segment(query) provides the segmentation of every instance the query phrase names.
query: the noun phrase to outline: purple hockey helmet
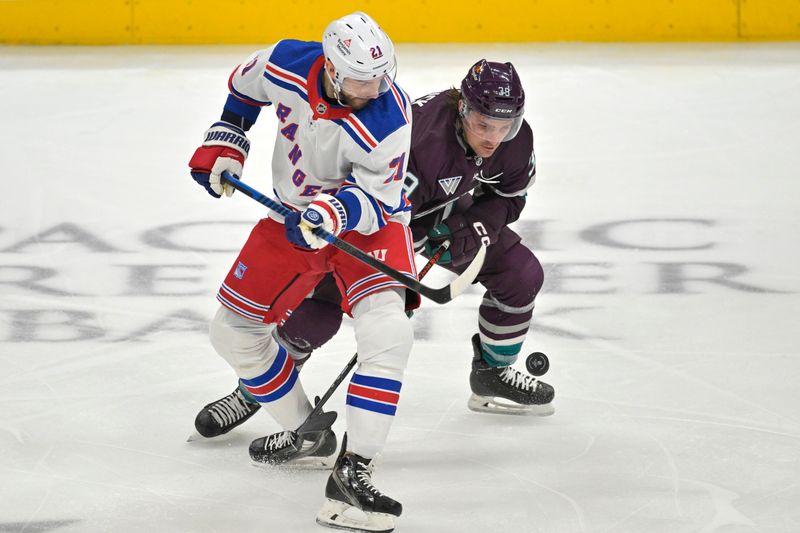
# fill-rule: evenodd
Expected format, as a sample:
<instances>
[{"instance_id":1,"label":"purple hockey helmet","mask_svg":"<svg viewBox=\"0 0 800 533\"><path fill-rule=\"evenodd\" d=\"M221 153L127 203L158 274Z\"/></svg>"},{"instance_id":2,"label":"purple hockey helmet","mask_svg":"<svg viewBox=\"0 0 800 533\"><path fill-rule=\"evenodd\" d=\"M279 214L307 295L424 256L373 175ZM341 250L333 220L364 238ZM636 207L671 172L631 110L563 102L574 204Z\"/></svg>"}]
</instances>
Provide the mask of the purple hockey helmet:
<instances>
[{"instance_id":1,"label":"purple hockey helmet","mask_svg":"<svg viewBox=\"0 0 800 533\"><path fill-rule=\"evenodd\" d=\"M511 63L490 62L482 59L471 67L461 84L461 93L464 104L461 110L462 119L467 119L470 112L475 111L487 117L494 119L508 119L510 126L506 135L501 141L507 141L513 138L521 127L524 110L525 95L518 74ZM465 127L469 125L465 120Z\"/></svg>"}]
</instances>

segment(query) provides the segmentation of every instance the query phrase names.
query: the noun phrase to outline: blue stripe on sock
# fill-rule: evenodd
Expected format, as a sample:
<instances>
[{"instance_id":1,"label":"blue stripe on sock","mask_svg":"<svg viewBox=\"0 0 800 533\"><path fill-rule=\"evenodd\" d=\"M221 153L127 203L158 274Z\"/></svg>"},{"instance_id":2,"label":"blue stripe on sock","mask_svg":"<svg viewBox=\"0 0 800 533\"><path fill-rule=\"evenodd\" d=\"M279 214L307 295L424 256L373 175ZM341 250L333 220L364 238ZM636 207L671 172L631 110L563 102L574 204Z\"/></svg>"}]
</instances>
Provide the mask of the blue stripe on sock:
<instances>
[{"instance_id":1,"label":"blue stripe on sock","mask_svg":"<svg viewBox=\"0 0 800 533\"><path fill-rule=\"evenodd\" d=\"M272 393L265 395L252 395L260 403L268 403L279 399L286 395L293 387L298 378L298 373L296 369L292 369L290 375L284 384Z\"/></svg>"},{"instance_id":2,"label":"blue stripe on sock","mask_svg":"<svg viewBox=\"0 0 800 533\"><path fill-rule=\"evenodd\" d=\"M287 351L280 345L277 356L270 368L262 375L249 379L241 379L241 382L250 387L257 387L265 384L278 375L284 366L286 357L288 357Z\"/></svg>"},{"instance_id":3,"label":"blue stripe on sock","mask_svg":"<svg viewBox=\"0 0 800 533\"><path fill-rule=\"evenodd\" d=\"M346 404L358 408L387 415L394 416L397 408L395 405L390 405L372 401L350 395L348 395L346 399Z\"/></svg>"},{"instance_id":4,"label":"blue stripe on sock","mask_svg":"<svg viewBox=\"0 0 800 533\"><path fill-rule=\"evenodd\" d=\"M403 384L399 381L390 379L371 376L367 376L354 373L350 381L355 384L399 393Z\"/></svg>"}]
</instances>

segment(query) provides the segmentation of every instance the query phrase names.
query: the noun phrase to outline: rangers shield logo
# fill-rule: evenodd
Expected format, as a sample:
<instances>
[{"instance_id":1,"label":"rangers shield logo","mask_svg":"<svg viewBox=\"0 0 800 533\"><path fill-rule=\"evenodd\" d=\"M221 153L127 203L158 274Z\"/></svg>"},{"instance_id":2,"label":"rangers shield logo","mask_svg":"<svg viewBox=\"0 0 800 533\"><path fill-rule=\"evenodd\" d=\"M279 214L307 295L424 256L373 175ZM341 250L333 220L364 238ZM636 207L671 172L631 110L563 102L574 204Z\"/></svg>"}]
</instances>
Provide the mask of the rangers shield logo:
<instances>
[{"instance_id":1,"label":"rangers shield logo","mask_svg":"<svg viewBox=\"0 0 800 533\"><path fill-rule=\"evenodd\" d=\"M244 263L240 262L238 262L238 264L234 272L234 276L239 279L243 279L244 274L247 269L247 267Z\"/></svg>"}]
</instances>

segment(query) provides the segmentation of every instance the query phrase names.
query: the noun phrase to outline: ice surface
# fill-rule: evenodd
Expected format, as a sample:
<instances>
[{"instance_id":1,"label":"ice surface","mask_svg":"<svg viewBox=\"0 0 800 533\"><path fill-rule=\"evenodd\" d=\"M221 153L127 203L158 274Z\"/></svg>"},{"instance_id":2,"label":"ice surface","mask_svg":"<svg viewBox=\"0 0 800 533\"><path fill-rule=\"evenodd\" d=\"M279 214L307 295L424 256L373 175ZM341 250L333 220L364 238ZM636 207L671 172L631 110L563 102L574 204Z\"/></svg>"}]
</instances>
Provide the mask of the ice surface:
<instances>
[{"instance_id":1,"label":"ice surface","mask_svg":"<svg viewBox=\"0 0 800 533\"><path fill-rule=\"evenodd\" d=\"M545 266L547 278L525 349L548 352L553 366L545 379L556 387L556 414L544 419L477 414L467 410L470 343L481 293L475 288L445 308L427 304L414 318L417 338L397 417L375 483L405 505L397 532L689 533L800 532L800 367L798 321L800 198L800 44L777 44L673 45L399 46L399 81L413 97L456 85L475 59L512 60L523 77L528 97L526 117L534 129L539 178L518 228ZM246 450L249 440L278 429L264 412L219 442L185 442L198 408L233 389L234 374L206 342L206 323L216 309L215 291L262 207L240 194L216 202L188 177L186 162L225 100L227 75L251 47L101 48L0 47L0 161L4 176L0 205L0 531L319 532L313 518L322 502L326 473L263 469L251 466ZM321 395L355 350L349 322L336 339L313 357L301 374L308 393ZM254 145L244 174L252 185L267 193L274 119L266 110L251 136ZM343 387L329 405L342 408Z\"/></svg>"}]
</instances>

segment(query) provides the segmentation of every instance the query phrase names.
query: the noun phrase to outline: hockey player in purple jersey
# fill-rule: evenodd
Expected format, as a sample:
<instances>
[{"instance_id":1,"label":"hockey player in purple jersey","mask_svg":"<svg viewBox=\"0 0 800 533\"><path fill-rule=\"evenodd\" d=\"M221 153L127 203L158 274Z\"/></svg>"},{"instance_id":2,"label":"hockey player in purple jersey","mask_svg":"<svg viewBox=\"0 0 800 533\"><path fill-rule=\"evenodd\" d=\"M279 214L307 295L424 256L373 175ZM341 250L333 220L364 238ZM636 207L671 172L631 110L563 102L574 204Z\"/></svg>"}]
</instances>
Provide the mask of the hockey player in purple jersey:
<instances>
[{"instance_id":1,"label":"hockey player in purple jersey","mask_svg":"<svg viewBox=\"0 0 800 533\"><path fill-rule=\"evenodd\" d=\"M412 204L411 226L415 250L428 256L446 240L451 246L438 263L453 272L461 273L474 257L483 241L488 245L486 259L477 280L486 289L478 314L477 332L472 337L471 395L467 407L476 411L547 416L553 413L554 387L513 368L531 323L535 299L543 283L543 270L537 258L508 225L517 220L525 204L527 191L535 181L536 171L532 131L523 117L525 94L513 64L481 60L471 67L460 87L420 98L412 106L413 123L411 148L405 187ZM285 344L304 357L327 341L339 328L341 313L333 280L326 277L278 331Z\"/></svg>"},{"instance_id":2,"label":"hockey player in purple jersey","mask_svg":"<svg viewBox=\"0 0 800 533\"><path fill-rule=\"evenodd\" d=\"M418 99L413 106L412 146L406 182L407 193L412 203L412 228L415 249L429 256L446 240L452 244L438 263L453 272L461 272L470 262L483 242L488 245L486 260L477 280L486 290L479 309L478 332L472 337L473 359L470 383L472 394L467 406L477 411L546 415L552 414L554 391L551 386L513 368L530 325L535 299L543 283L543 270L535 255L507 225L518 219L525 204L526 193L535 181L536 171L532 131L523 118L525 95L517 73L512 64L481 60L472 66L458 89L452 89Z\"/></svg>"}]
</instances>

